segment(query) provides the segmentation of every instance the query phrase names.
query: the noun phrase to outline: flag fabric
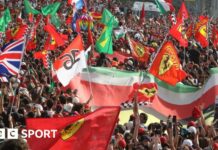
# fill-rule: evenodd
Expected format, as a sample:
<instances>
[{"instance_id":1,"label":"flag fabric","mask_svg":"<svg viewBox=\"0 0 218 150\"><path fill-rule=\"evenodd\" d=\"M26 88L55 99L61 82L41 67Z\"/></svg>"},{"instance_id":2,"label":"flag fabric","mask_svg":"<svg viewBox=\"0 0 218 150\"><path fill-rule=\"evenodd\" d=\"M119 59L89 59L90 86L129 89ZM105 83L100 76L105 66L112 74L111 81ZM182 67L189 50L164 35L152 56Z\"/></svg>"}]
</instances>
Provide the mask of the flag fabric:
<instances>
[{"instance_id":1,"label":"flag fabric","mask_svg":"<svg viewBox=\"0 0 218 150\"><path fill-rule=\"evenodd\" d=\"M147 63L150 57L150 53L149 48L145 46L140 43L135 41L132 39L128 37L127 37L129 45L131 49L132 55L134 57L139 61Z\"/></svg>"},{"instance_id":2,"label":"flag fabric","mask_svg":"<svg viewBox=\"0 0 218 150\"><path fill-rule=\"evenodd\" d=\"M183 1L177 15L177 20L185 20L189 18L189 14L184 1Z\"/></svg>"},{"instance_id":3,"label":"flag fabric","mask_svg":"<svg viewBox=\"0 0 218 150\"><path fill-rule=\"evenodd\" d=\"M55 3L47 5L47 6L41 8L41 11L44 16L51 15L51 16L56 14L61 4L60 2L55 2Z\"/></svg>"},{"instance_id":4,"label":"flag fabric","mask_svg":"<svg viewBox=\"0 0 218 150\"><path fill-rule=\"evenodd\" d=\"M101 20L101 23L107 26L113 27L114 28L118 27L118 23L119 23L117 18L114 16L112 14L109 10L105 9L104 9Z\"/></svg>"},{"instance_id":5,"label":"flag fabric","mask_svg":"<svg viewBox=\"0 0 218 150\"><path fill-rule=\"evenodd\" d=\"M57 27L61 26L59 25L61 24L59 19L57 15L57 12L61 4L60 2L55 2L55 3L48 5L42 8L41 11L44 16L50 15L51 21L51 23Z\"/></svg>"},{"instance_id":6,"label":"flag fabric","mask_svg":"<svg viewBox=\"0 0 218 150\"><path fill-rule=\"evenodd\" d=\"M186 33L187 40L188 39L190 39L193 34L193 24L191 23L188 27Z\"/></svg>"},{"instance_id":7,"label":"flag fabric","mask_svg":"<svg viewBox=\"0 0 218 150\"><path fill-rule=\"evenodd\" d=\"M25 42L24 37L16 41L12 42L3 48L5 49L1 50L3 51L0 55L0 74L3 76L8 76L8 77L13 75L17 75L19 72L20 66L22 59L23 54L25 45Z\"/></svg>"},{"instance_id":8,"label":"flag fabric","mask_svg":"<svg viewBox=\"0 0 218 150\"><path fill-rule=\"evenodd\" d=\"M90 16L94 19L96 20L100 20L102 18L102 14L98 12L90 12Z\"/></svg>"},{"instance_id":9,"label":"flag fabric","mask_svg":"<svg viewBox=\"0 0 218 150\"><path fill-rule=\"evenodd\" d=\"M0 32L5 32L5 30L9 22L11 22L11 17L9 9L8 8L4 11L3 15L0 19Z\"/></svg>"},{"instance_id":10,"label":"flag fabric","mask_svg":"<svg viewBox=\"0 0 218 150\"><path fill-rule=\"evenodd\" d=\"M166 14L167 12L167 11L163 5L160 1L161 0L155 0L155 2L158 8L160 13L162 14Z\"/></svg>"},{"instance_id":11,"label":"flag fabric","mask_svg":"<svg viewBox=\"0 0 218 150\"><path fill-rule=\"evenodd\" d=\"M96 47L96 51L100 53L114 54L113 53L112 38L112 27L108 26L105 26L99 38L97 39L95 47Z\"/></svg>"},{"instance_id":12,"label":"flag fabric","mask_svg":"<svg viewBox=\"0 0 218 150\"><path fill-rule=\"evenodd\" d=\"M51 23L57 27L60 27L61 23L61 22L57 14L53 15L51 17Z\"/></svg>"},{"instance_id":13,"label":"flag fabric","mask_svg":"<svg viewBox=\"0 0 218 150\"><path fill-rule=\"evenodd\" d=\"M185 119L191 117L194 106L198 106L204 104L204 109L214 105L214 101L218 95L218 68L210 69L210 76L202 88L185 85L179 82L176 86L172 86L156 78L152 75L146 72L141 73L142 84L147 83L157 83L158 87L158 91L151 104L149 105L149 109L145 109L147 113L154 114L158 118L167 118L169 114L175 115L180 119ZM70 89L78 89L78 94L83 102L89 98L91 93L90 90L90 77L92 86L93 100L89 102L91 106L118 106L122 103L129 99L129 95L133 90L133 84L138 83L140 74L139 72L134 72L121 70L113 68L97 67L89 67L89 69L84 69L80 75L72 80L70 84ZM207 102L204 102L206 98ZM113 101L110 100L113 99Z\"/></svg>"},{"instance_id":14,"label":"flag fabric","mask_svg":"<svg viewBox=\"0 0 218 150\"><path fill-rule=\"evenodd\" d=\"M27 14L31 14L35 15L40 14L40 12L32 7L32 6L28 0L24 0L24 5L25 11Z\"/></svg>"},{"instance_id":15,"label":"flag fabric","mask_svg":"<svg viewBox=\"0 0 218 150\"><path fill-rule=\"evenodd\" d=\"M30 118L26 120L27 128L29 130L57 130L56 135L55 133L55 138L38 138L33 136L27 140L31 150L38 150L40 145L40 150L54 150L61 149L66 150L70 149L79 150L89 150L93 149L98 150L106 150L110 140L118 118L120 110L120 107L115 106L102 107L93 112L88 114L68 117L62 118L35 118L30 119ZM49 134L52 136L52 133Z\"/></svg>"},{"instance_id":16,"label":"flag fabric","mask_svg":"<svg viewBox=\"0 0 218 150\"><path fill-rule=\"evenodd\" d=\"M130 93L129 98L129 100L132 100L133 99L135 94L137 95L137 98L138 102L147 101L153 102L153 100L155 96L157 93L158 88L156 83L142 83L144 84L135 83L133 86L134 91L133 89L132 93Z\"/></svg>"},{"instance_id":17,"label":"flag fabric","mask_svg":"<svg viewBox=\"0 0 218 150\"><path fill-rule=\"evenodd\" d=\"M153 62L149 71L152 74L159 79L169 84L174 86L179 82L183 80L186 76L186 73L181 69L180 68L180 61L177 55L176 49L175 48L172 42L168 41L164 43L160 51L157 55Z\"/></svg>"},{"instance_id":18,"label":"flag fabric","mask_svg":"<svg viewBox=\"0 0 218 150\"><path fill-rule=\"evenodd\" d=\"M91 19L87 19L79 18L81 19L77 19L76 24L76 28L80 28L75 30L78 32L83 31L88 31L88 29L89 27L92 31L94 27L93 21Z\"/></svg>"},{"instance_id":19,"label":"flag fabric","mask_svg":"<svg viewBox=\"0 0 218 150\"><path fill-rule=\"evenodd\" d=\"M145 21L145 15L144 2L142 8L140 15L140 24L143 24Z\"/></svg>"},{"instance_id":20,"label":"flag fabric","mask_svg":"<svg viewBox=\"0 0 218 150\"><path fill-rule=\"evenodd\" d=\"M7 8L4 12L4 20L6 25L10 22L11 22L12 19L11 18L10 10Z\"/></svg>"},{"instance_id":21,"label":"flag fabric","mask_svg":"<svg viewBox=\"0 0 218 150\"><path fill-rule=\"evenodd\" d=\"M184 30L184 25L182 20L178 20L176 24L172 26L169 32L169 34L179 41L180 45L180 46L185 47L189 46L188 45L188 41Z\"/></svg>"},{"instance_id":22,"label":"flag fabric","mask_svg":"<svg viewBox=\"0 0 218 150\"><path fill-rule=\"evenodd\" d=\"M82 0L68 0L68 4L76 7L77 10L82 9L85 5L84 1Z\"/></svg>"},{"instance_id":23,"label":"flag fabric","mask_svg":"<svg viewBox=\"0 0 218 150\"><path fill-rule=\"evenodd\" d=\"M58 80L62 83L63 86L67 86L71 80L73 78L82 71L82 69L87 67L87 66L86 56L90 48L85 53L84 48L81 35L79 34L64 51L58 58L54 63L53 65L57 75Z\"/></svg>"},{"instance_id":24,"label":"flag fabric","mask_svg":"<svg viewBox=\"0 0 218 150\"><path fill-rule=\"evenodd\" d=\"M30 51L31 50L36 49L37 45L36 46L37 41L36 43L36 37L32 38L34 39L31 39L27 42L26 51Z\"/></svg>"},{"instance_id":25,"label":"flag fabric","mask_svg":"<svg viewBox=\"0 0 218 150\"><path fill-rule=\"evenodd\" d=\"M5 37L6 43L10 42L13 38L12 34L12 30L11 29L7 29L5 33L5 35L6 39Z\"/></svg>"},{"instance_id":26,"label":"flag fabric","mask_svg":"<svg viewBox=\"0 0 218 150\"><path fill-rule=\"evenodd\" d=\"M44 49L49 50L54 50L58 47L53 37L49 36L48 36L46 41L44 45Z\"/></svg>"},{"instance_id":27,"label":"flag fabric","mask_svg":"<svg viewBox=\"0 0 218 150\"><path fill-rule=\"evenodd\" d=\"M212 41L214 48L218 48L218 31L216 27L217 26L214 26L212 32Z\"/></svg>"},{"instance_id":28,"label":"flag fabric","mask_svg":"<svg viewBox=\"0 0 218 150\"><path fill-rule=\"evenodd\" d=\"M173 5L173 0L164 0L164 2L168 5L171 12L175 11L175 9Z\"/></svg>"},{"instance_id":29,"label":"flag fabric","mask_svg":"<svg viewBox=\"0 0 218 150\"><path fill-rule=\"evenodd\" d=\"M43 51L35 52L34 54L34 58L37 59L41 59L43 62L44 68L49 69L50 67L49 57L48 52L47 50L41 50Z\"/></svg>"},{"instance_id":30,"label":"flag fabric","mask_svg":"<svg viewBox=\"0 0 218 150\"><path fill-rule=\"evenodd\" d=\"M200 21L196 23L195 28L195 32L194 30L195 35L194 36L197 42L199 42L202 47L203 48L207 47L209 43L208 40L208 32L207 34L208 23L209 19L206 17L202 17L202 19L198 20Z\"/></svg>"},{"instance_id":31,"label":"flag fabric","mask_svg":"<svg viewBox=\"0 0 218 150\"><path fill-rule=\"evenodd\" d=\"M74 12L72 20L72 27L73 31L78 32L79 32L81 31L77 29L79 29L79 21L78 23L79 16L78 12Z\"/></svg>"},{"instance_id":32,"label":"flag fabric","mask_svg":"<svg viewBox=\"0 0 218 150\"><path fill-rule=\"evenodd\" d=\"M64 39L62 35L61 37L61 34L57 32L55 28L52 24L48 23L48 24L44 26L44 30L48 32L50 35L51 36L53 37L58 46L63 46L65 43L65 39Z\"/></svg>"},{"instance_id":33,"label":"flag fabric","mask_svg":"<svg viewBox=\"0 0 218 150\"><path fill-rule=\"evenodd\" d=\"M28 25L24 24L21 24L21 25L17 27L17 28L12 34L14 40L17 40L21 38L27 33L28 29Z\"/></svg>"}]
</instances>

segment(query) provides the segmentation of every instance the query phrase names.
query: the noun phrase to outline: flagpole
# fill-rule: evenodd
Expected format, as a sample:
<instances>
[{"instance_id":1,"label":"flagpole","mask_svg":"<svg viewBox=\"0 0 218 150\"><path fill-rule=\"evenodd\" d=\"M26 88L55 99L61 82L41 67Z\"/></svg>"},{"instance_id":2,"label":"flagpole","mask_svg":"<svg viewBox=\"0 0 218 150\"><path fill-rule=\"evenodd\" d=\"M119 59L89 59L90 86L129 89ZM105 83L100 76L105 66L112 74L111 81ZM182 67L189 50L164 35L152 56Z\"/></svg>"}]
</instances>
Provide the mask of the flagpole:
<instances>
[{"instance_id":1,"label":"flagpole","mask_svg":"<svg viewBox=\"0 0 218 150\"><path fill-rule=\"evenodd\" d=\"M146 70L150 70L151 67L153 63L161 49L163 45L167 39L167 38L169 34L168 32L167 34L162 42L155 55L153 59L149 65L148 69Z\"/></svg>"},{"instance_id":2,"label":"flagpole","mask_svg":"<svg viewBox=\"0 0 218 150\"><path fill-rule=\"evenodd\" d=\"M86 60L85 63L86 61L87 70L89 83L89 87L91 95L93 96L93 92L92 88L91 79L89 67L87 63L88 58L87 60L86 57L85 53L84 52L84 56ZM92 47L91 46L87 49L87 52L88 50L89 52Z\"/></svg>"},{"instance_id":3,"label":"flagpole","mask_svg":"<svg viewBox=\"0 0 218 150\"><path fill-rule=\"evenodd\" d=\"M209 21L208 20L208 24L207 27L208 25L207 30L207 39L208 43L207 50L209 50L210 41L209 37L209 33L210 23L212 20L214 16L213 15ZM209 57L207 54L207 59L208 61L208 57Z\"/></svg>"},{"instance_id":4,"label":"flagpole","mask_svg":"<svg viewBox=\"0 0 218 150\"><path fill-rule=\"evenodd\" d=\"M26 46L26 42L27 38L26 40L27 37L26 36L22 38L24 38L24 41L22 49L21 59L19 67L19 72L18 70L17 79L19 77L21 65L22 65L23 55L25 51ZM12 111L12 110L16 95L17 92L15 91L19 90L19 86L21 85L19 85L13 90L14 89L10 87L12 90L13 94L13 98L11 103L11 107L9 113L10 115ZM10 82L9 80L9 84L10 86Z\"/></svg>"}]
</instances>

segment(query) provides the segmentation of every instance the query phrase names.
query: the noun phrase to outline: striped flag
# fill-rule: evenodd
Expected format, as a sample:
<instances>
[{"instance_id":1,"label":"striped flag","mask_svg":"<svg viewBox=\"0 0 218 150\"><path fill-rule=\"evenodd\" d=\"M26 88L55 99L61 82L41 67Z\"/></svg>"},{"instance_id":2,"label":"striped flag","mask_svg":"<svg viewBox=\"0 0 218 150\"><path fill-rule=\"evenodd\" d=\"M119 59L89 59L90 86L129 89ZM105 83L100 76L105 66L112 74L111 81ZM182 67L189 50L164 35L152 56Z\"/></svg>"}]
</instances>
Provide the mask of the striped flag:
<instances>
[{"instance_id":1,"label":"striped flag","mask_svg":"<svg viewBox=\"0 0 218 150\"><path fill-rule=\"evenodd\" d=\"M156 115L159 118L166 117L170 114L175 115L180 119L184 119L192 116L192 112L194 107L204 103L204 108L207 108L213 105L216 98L216 96L218 100L218 79L217 81L218 73L218 68L214 68L210 70L210 77L205 84L201 88L190 86L185 85L181 83L176 85L177 86L172 86L156 78L150 74L144 72L140 75L142 79L141 84L155 82L158 86L158 91L149 107L149 113ZM128 96L134 88L133 85L139 81L140 72L133 72L123 71L115 69L100 67L92 67L88 69L84 69L80 75L76 78L72 80L70 85L71 89L78 89L78 94L82 100L87 100L90 96L90 77L91 79L92 90L93 96L93 101L90 102L90 105L97 106L118 106L122 103L129 99Z\"/></svg>"},{"instance_id":2,"label":"striped flag","mask_svg":"<svg viewBox=\"0 0 218 150\"><path fill-rule=\"evenodd\" d=\"M17 75L19 72L22 59L22 54L23 56L25 42L24 37L20 39L9 44L4 48L2 53L0 55L0 75L7 76Z\"/></svg>"}]
</instances>

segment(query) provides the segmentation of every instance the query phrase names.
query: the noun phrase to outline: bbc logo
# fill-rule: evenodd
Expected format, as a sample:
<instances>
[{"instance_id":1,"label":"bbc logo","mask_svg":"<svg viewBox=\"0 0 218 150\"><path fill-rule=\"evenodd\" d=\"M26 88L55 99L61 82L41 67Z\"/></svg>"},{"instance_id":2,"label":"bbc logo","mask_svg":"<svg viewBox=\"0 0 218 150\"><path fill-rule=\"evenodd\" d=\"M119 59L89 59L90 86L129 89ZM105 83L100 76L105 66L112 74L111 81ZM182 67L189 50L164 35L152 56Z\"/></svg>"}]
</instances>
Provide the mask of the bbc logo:
<instances>
[{"instance_id":1,"label":"bbc logo","mask_svg":"<svg viewBox=\"0 0 218 150\"><path fill-rule=\"evenodd\" d=\"M11 129L0 129L0 139L18 139L18 129L14 129L10 128Z\"/></svg>"}]
</instances>

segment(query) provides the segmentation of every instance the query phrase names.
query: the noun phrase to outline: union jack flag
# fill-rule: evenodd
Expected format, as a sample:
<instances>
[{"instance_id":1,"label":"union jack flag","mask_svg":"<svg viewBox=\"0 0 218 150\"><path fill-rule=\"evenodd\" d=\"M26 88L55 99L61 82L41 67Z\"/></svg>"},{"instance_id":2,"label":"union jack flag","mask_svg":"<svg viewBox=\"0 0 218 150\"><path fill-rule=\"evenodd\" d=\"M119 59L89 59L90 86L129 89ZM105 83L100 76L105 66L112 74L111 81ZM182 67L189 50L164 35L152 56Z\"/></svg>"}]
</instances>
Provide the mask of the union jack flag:
<instances>
[{"instance_id":1,"label":"union jack flag","mask_svg":"<svg viewBox=\"0 0 218 150\"><path fill-rule=\"evenodd\" d=\"M19 71L21 62L22 61L22 57L24 49L25 42L24 38L22 38L18 40L10 43L5 46L5 48L1 51L3 51L0 55L0 75L8 77L13 75L17 75Z\"/></svg>"}]
</instances>

